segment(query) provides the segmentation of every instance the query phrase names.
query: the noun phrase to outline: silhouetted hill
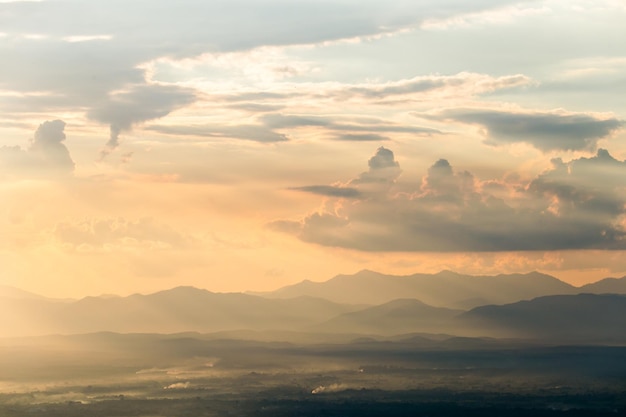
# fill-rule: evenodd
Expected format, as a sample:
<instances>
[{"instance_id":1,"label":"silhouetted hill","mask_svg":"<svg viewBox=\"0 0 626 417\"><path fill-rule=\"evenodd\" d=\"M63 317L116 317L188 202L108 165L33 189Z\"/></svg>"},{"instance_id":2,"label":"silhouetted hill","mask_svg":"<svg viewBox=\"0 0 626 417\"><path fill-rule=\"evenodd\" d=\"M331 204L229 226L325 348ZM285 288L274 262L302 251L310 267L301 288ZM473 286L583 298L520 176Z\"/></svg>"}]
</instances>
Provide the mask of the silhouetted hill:
<instances>
[{"instance_id":1,"label":"silhouetted hill","mask_svg":"<svg viewBox=\"0 0 626 417\"><path fill-rule=\"evenodd\" d=\"M428 332L439 332L449 329L450 319L463 311L430 306L414 299L399 299L380 305L353 312L342 314L323 323L312 327L312 329L320 331L346 333L351 332L381 335L392 335L417 331Z\"/></svg>"},{"instance_id":2,"label":"silhouetted hill","mask_svg":"<svg viewBox=\"0 0 626 417\"><path fill-rule=\"evenodd\" d=\"M490 276L474 276L458 274L447 270L436 274L415 274L407 276L387 275L368 270L364 270L352 275L339 275L325 282L304 281L298 284L288 286L263 295L274 298L285 298L305 295L323 298L341 303L377 305L401 298L411 298L418 299L429 305L452 308L466 309L481 305L492 304L501 304L548 295L577 293L576 288L551 276L536 272L525 274L514 274Z\"/></svg>"},{"instance_id":3,"label":"silhouetted hill","mask_svg":"<svg viewBox=\"0 0 626 417\"><path fill-rule=\"evenodd\" d=\"M101 331L173 333L187 331L210 332L241 329L260 330L270 329L279 330L291 330L310 325L353 310L357 307L341 305L330 301L303 296L290 299L271 299L239 293L215 293L190 287L179 287L148 295L137 294L126 297L88 297L74 302L58 303L35 299L2 299L0 306L0 324L5 336L63 333L84 333Z\"/></svg>"},{"instance_id":4,"label":"silhouetted hill","mask_svg":"<svg viewBox=\"0 0 626 417\"><path fill-rule=\"evenodd\" d=\"M588 284L579 288L579 292L586 293L604 294L608 293L621 294L626 294L626 276L621 278L606 278L597 282Z\"/></svg>"},{"instance_id":5,"label":"silhouetted hill","mask_svg":"<svg viewBox=\"0 0 626 417\"><path fill-rule=\"evenodd\" d=\"M626 296L610 294L599 295L595 294L580 294L540 297L532 300L497 306L493 305L478 307L459 316L458 320L470 327L474 327L490 334L501 336L541 339L545 341L592 344L601 343L626 342Z\"/></svg>"}]
</instances>

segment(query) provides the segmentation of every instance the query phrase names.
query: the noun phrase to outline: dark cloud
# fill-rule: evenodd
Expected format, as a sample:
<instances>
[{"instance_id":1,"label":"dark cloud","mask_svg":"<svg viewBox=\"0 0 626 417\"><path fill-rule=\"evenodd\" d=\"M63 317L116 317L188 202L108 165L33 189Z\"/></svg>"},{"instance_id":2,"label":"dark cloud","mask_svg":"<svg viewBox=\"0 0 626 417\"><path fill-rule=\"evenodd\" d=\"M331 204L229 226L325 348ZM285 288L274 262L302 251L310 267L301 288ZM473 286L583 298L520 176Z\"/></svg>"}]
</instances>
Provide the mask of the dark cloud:
<instances>
[{"instance_id":1,"label":"dark cloud","mask_svg":"<svg viewBox=\"0 0 626 417\"><path fill-rule=\"evenodd\" d=\"M64 131L66 124L59 119L42 123L36 131L34 136L26 150L16 146L10 147L5 146L0 148L0 169L10 176L16 175L21 176L42 176L46 177L62 175L70 175L74 169L74 163L67 148L62 142L67 138Z\"/></svg>"},{"instance_id":2,"label":"dark cloud","mask_svg":"<svg viewBox=\"0 0 626 417\"><path fill-rule=\"evenodd\" d=\"M528 143L543 151L566 150L596 150L598 140L608 136L613 132L623 127L623 122L615 118L602 118L582 113L575 114L541 113L537 112L531 113L511 112L491 110L461 109L450 109L431 116L419 115L433 119L454 121L483 126L487 132L487 143L496 145L506 143L523 142Z\"/></svg>"},{"instance_id":3,"label":"dark cloud","mask_svg":"<svg viewBox=\"0 0 626 417\"><path fill-rule=\"evenodd\" d=\"M495 182L491 180L481 183L468 172L456 171L447 160L441 159L432 165L422 180L420 187L412 192L395 193L391 182L374 198L362 198L349 205L338 205L333 212L319 212L308 215L299 222L283 221L270 225L275 229L295 234L302 240L329 246L337 246L366 251L472 251L476 252L565 250L572 249L626 249L626 193L626 162L616 160L605 150L600 150L595 157L575 159L569 162L554 160L554 166L534 179L525 188L519 188L518 184L507 185L505 181ZM400 170L390 150L379 151L370 161L368 175L390 169ZM367 196L358 180L353 180L350 185ZM509 199L500 197L503 187L508 189Z\"/></svg>"},{"instance_id":4,"label":"dark cloud","mask_svg":"<svg viewBox=\"0 0 626 417\"><path fill-rule=\"evenodd\" d=\"M351 198L358 198L362 195L358 189L350 187L343 187L323 185L313 185L311 186L291 187L288 189L292 190L301 191L321 195L332 197Z\"/></svg>"},{"instance_id":5,"label":"dark cloud","mask_svg":"<svg viewBox=\"0 0 626 417\"><path fill-rule=\"evenodd\" d=\"M110 124L110 136L101 155L105 156L119 146L119 136L122 131L130 129L135 124L165 116L174 110L189 104L195 100L195 96L192 90L175 86L153 85L140 85L121 93L111 95L108 100L88 111L88 117L99 122Z\"/></svg>"}]
</instances>

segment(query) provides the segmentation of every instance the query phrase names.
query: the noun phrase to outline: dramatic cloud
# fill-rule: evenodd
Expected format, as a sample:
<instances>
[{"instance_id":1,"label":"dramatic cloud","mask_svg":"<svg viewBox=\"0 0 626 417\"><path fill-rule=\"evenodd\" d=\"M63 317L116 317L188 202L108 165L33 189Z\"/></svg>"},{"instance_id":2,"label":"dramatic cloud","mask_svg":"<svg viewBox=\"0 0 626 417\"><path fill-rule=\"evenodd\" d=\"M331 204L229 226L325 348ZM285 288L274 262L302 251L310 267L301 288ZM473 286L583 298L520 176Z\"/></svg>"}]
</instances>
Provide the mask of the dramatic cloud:
<instances>
[{"instance_id":1,"label":"dramatic cloud","mask_svg":"<svg viewBox=\"0 0 626 417\"><path fill-rule=\"evenodd\" d=\"M626 249L626 163L612 158L607 151L601 149L595 157L577 159L567 163L555 159L553 168L540 175L525 187L520 189L519 185L500 182L500 187L508 189L509 198L500 198L494 181L480 182L468 172L456 172L447 160L441 159L431 166L420 187L412 193L394 193L392 185L400 169L390 150L380 148L369 163L371 169L350 184L366 196L360 185L376 178L384 179L389 186L384 194L378 194L376 198L361 198L350 204L338 204L334 211L313 213L299 222L281 221L270 224L274 229L297 234L303 240L324 245L344 247L366 251L468 251L481 252L586 249ZM385 171L392 175L376 176Z\"/></svg>"},{"instance_id":2,"label":"dramatic cloud","mask_svg":"<svg viewBox=\"0 0 626 417\"><path fill-rule=\"evenodd\" d=\"M102 153L104 157L119 146L119 133L130 128L135 124L165 116L174 110L189 104L195 100L195 96L192 90L173 86L147 85L145 86L137 86L127 91L111 95L107 101L89 111L88 116L92 119L110 125L110 137Z\"/></svg>"},{"instance_id":3,"label":"dramatic cloud","mask_svg":"<svg viewBox=\"0 0 626 417\"><path fill-rule=\"evenodd\" d=\"M66 138L64 131L66 123L60 120L45 122L39 126L28 148L24 150L19 147L9 147L5 146L0 148L0 170L10 174L30 176L42 176L46 177L71 174L74 169L74 163L66 146L62 143Z\"/></svg>"},{"instance_id":4,"label":"dramatic cloud","mask_svg":"<svg viewBox=\"0 0 626 417\"><path fill-rule=\"evenodd\" d=\"M505 143L522 142L528 143L543 151L564 150L596 150L598 140L606 137L623 126L623 122L615 118L602 118L582 113L564 114L560 113L522 112L514 112L474 109L449 109L432 116L419 115L423 117L429 117L433 119L480 125L486 129L487 143L496 145Z\"/></svg>"}]
</instances>

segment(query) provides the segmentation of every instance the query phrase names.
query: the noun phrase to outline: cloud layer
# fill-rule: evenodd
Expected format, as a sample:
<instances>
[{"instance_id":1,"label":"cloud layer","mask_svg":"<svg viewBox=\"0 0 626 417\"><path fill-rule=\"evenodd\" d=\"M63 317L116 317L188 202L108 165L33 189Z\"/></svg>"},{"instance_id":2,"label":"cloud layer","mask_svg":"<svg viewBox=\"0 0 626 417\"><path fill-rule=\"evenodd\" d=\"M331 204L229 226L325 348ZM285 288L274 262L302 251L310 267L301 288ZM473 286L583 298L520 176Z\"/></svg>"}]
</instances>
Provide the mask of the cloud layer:
<instances>
[{"instance_id":1,"label":"cloud layer","mask_svg":"<svg viewBox=\"0 0 626 417\"><path fill-rule=\"evenodd\" d=\"M446 252L464 251L483 252L514 251L545 251L575 249L626 249L626 163L615 159L605 150L600 150L595 157L576 159L566 163L559 159L553 161L553 167L526 184L515 184L500 180L480 181L469 172L455 170L447 160L441 159L433 164L422 179L420 187L412 192L396 192L394 188L400 169L390 150L381 147L370 161L370 169L349 183L359 192L359 198L350 202L338 202L332 210L312 213L299 221L280 221L269 224L275 229L294 233L302 240L323 245L350 248L365 251L423 251ZM372 183L385 184L387 187L368 188ZM321 186L297 189L312 192Z\"/></svg>"}]
</instances>

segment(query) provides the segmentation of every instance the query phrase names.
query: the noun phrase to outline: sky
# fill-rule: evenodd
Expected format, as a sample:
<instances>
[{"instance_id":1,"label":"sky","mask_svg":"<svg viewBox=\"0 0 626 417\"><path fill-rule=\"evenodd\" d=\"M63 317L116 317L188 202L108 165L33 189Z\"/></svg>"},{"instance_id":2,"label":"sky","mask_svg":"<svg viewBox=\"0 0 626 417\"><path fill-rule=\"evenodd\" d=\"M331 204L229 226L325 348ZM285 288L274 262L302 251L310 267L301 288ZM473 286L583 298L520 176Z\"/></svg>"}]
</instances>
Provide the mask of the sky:
<instances>
[{"instance_id":1,"label":"sky","mask_svg":"<svg viewBox=\"0 0 626 417\"><path fill-rule=\"evenodd\" d=\"M487 275L539 270L576 285L626 273L626 3L622 0L417 0L212 0L47 0L0 2L0 283L55 297L145 293L187 284L215 291L268 291L303 280L324 281L335 275L369 269L389 274L433 273L444 270Z\"/></svg>"}]
</instances>

